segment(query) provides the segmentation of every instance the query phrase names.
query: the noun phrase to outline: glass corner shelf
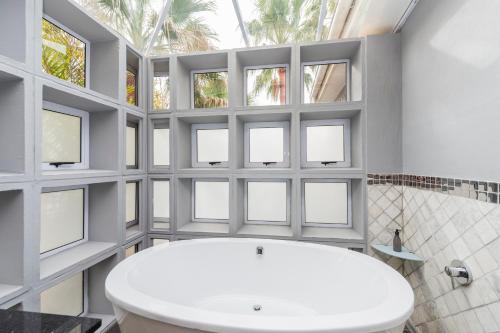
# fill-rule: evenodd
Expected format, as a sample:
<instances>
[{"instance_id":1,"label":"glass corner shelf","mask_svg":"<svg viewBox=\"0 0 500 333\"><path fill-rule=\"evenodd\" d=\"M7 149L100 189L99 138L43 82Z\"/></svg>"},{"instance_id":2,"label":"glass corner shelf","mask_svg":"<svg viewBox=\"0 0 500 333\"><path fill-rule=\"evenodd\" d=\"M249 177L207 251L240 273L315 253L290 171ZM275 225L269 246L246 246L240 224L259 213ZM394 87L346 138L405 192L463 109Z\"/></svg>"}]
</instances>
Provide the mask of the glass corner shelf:
<instances>
[{"instance_id":1,"label":"glass corner shelf","mask_svg":"<svg viewBox=\"0 0 500 333\"><path fill-rule=\"evenodd\" d=\"M419 257L415 254L404 247L402 247L402 251L398 252L394 251L392 246L390 245L375 244L371 245L371 247L378 252L379 252L386 255L398 258L404 260L419 262L423 262L423 259Z\"/></svg>"}]
</instances>

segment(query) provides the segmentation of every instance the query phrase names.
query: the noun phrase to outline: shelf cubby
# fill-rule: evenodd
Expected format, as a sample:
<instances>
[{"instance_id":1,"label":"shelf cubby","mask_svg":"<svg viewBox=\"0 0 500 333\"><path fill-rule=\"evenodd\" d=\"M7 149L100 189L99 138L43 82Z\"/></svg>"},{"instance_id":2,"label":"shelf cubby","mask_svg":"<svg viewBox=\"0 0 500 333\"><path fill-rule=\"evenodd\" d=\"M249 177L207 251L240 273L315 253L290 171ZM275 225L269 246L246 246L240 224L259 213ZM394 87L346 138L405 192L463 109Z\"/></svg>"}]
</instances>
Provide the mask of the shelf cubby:
<instances>
[{"instance_id":1,"label":"shelf cubby","mask_svg":"<svg viewBox=\"0 0 500 333\"><path fill-rule=\"evenodd\" d=\"M347 74L344 82L345 88L335 80L322 79L321 81L327 81L332 83L326 88L320 87L312 87L313 91L315 89L336 94L329 97L328 93L323 96L316 96L321 101L311 104L304 104L307 106L317 104L322 104L321 100L329 101L325 104L336 104L339 102L331 102L328 100L337 98L335 96L345 93L347 98L339 104L344 104L353 101L361 101L363 98L363 53L363 42L358 39L347 40L320 42L305 44L300 46L300 84L296 93L300 98L300 103L304 103L304 65L326 65L341 61L346 61L345 69ZM327 68L323 67L317 75L322 76L322 75L334 78L340 77L343 75L341 67L331 67Z\"/></svg>"},{"instance_id":2,"label":"shelf cubby","mask_svg":"<svg viewBox=\"0 0 500 333\"><path fill-rule=\"evenodd\" d=\"M122 246L121 255L122 258L125 259L141 251L147 247L146 242L146 238L143 236L137 238L130 241Z\"/></svg>"},{"instance_id":3,"label":"shelf cubby","mask_svg":"<svg viewBox=\"0 0 500 333\"><path fill-rule=\"evenodd\" d=\"M173 136L172 121L169 115L149 115L148 138L148 168L149 173L169 173L173 170L174 161Z\"/></svg>"},{"instance_id":4,"label":"shelf cubby","mask_svg":"<svg viewBox=\"0 0 500 333\"><path fill-rule=\"evenodd\" d=\"M20 181L32 176L33 162L33 153L31 148L33 137L32 131L33 117L32 78L22 71L0 63L0 182L11 181Z\"/></svg>"},{"instance_id":5,"label":"shelf cubby","mask_svg":"<svg viewBox=\"0 0 500 333\"><path fill-rule=\"evenodd\" d=\"M32 62L30 58L32 47L32 40L31 36L33 5L33 0L2 0L0 3L0 31L4 32L0 41L0 61L2 61L24 66Z\"/></svg>"},{"instance_id":6,"label":"shelf cubby","mask_svg":"<svg viewBox=\"0 0 500 333\"><path fill-rule=\"evenodd\" d=\"M185 176L180 174L176 178L175 191L176 195L175 206L175 211L176 215L174 226L172 226L177 233L198 234L228 234L231 221L231 208L234 205L231 185L232 181L230 177L226 175L209 175L203 174ZM205 181L213 181L228 182L228 218L215 222L215 219L208 219L205 221L201 221L194 218L195 212L195 196L193 182L194 180Z\"/></svg>"},{"instance_id":7,"label":"shelf cubby","mask_svg":"<svg viewBox=\"0 0 500 333\"><path fill-rule=\"evenodd\" d=\"M235 184L236 201L235 212L236 218L232 227L234 233L239 236L268 237L272 237L288 239L294 237L294 227L297 223L293 208L298 205L295 193L296 181L290 176L286 176L282 175L268 175L264 176L260 175L255 175L251 177L247 177L237 176ZM247 221L248 217L248 197L246 181L259 182L285 182L287 187L285 201L286 199L286 217L287 221L281 223L260 221L254 222Z\"/></svg>"},{"instance_id":8,"label":"shelf cubby","mask_svg":"<svg viewBox=\"0 0 500 333\"><path fill-rule=\"evenodd\" d=\"M146 205L147 187L147 178L143 175L124 176L123 189L123 213L122 224L124 232L124 237L125 241L129 241L144 234L146 227L146 218L147 214L146 211L147 203ZM128 207L128 189L126 188L128 183L135 183L136 185L134 198L135 202L134 207ZM135 224L127 228L127 212L130 209L135 210Z\"/></svg>"},{"instance_id":9,"label":"shelf cubby","mask_svg":"<svg viewBox=\"0 0 500 333\"><path fill-rule=\"evenodd\" d=\"M125 47L125 67L122 72L126 74L122 80L125 84L123 89L124 93L123 101L124 105L136 111L143 112L146 105L145 95L144 62L143 58L136 49L127 43ZM129 101L128 90L128 81L129 83L128 75L129 71L135 78L135 94L131 94L131 98L133 95L133 100Z\"/></svg>"},{"instance_id":10,"label":"shelf cubby","mask_svg":"<svg viewBox=\"0 0 500 333\"><path fill-rule=\"evenodd\" d=\"M172 235L158 234L149 234L148 237L148 242L147 246L150 247L167 243L170 243L173 239Z\"/></svg>"},{"instance_id":11,"label":"shelf cubby","mask_svg":"<svg viewBox=\"0 0 500 333\"><path fill-rule=\"evenodd\" d=\"M175 133L174 144L176 152L175 156L177 165L176 171L181 172L196 173L200 172L217 173L229 168L216 166L212 167L194 167L194 157L193 146L194 142L192 134L192 125L227 124L229 131L228 137L231 137L231 130L229 127L229 118L227 114L223 113L215 114L212 113L204 115L187 115L177 116L175 120ZM232 158L230 151L229 142L228 144L228 151L229 157L228 166L230 165Z\"/></svg>"},{"instance_id":12,"label":"shelf cubby","mask_svg":"<svg viewBox=\"0 0 500 333\"><path fill-rule=\"evenodd\" d=\"M29 241L29 236L25 233L29 230L26 224L28 220L27 213L28 206L30 199L27 186L23 184L10 184L6 185L0 185L0 264L3 268L0 272L0 304L6 302L15 297L21 294L27 290L28 278L30 271L29 257L25 250L26 245Z\"/></svg>"},{"instance_id":13,"label":"shelf cubby","mask_svg":"<svg viewBox=\"0 0 500 333\"><path fill-rule=\"evenodd\" d=\"M248 110L259 109L264 107L268 109L285 109L287 105L294 104L294 96L292 88L296 79L296 72L294 66L294 56L293 47L289 46L273 46L271 47L255 48L235 51L232 62L232 71L230 81L233 89L231 97L234 101L234 106L239 110ZM286 102L282 105L263 105L247 106L247 84L246 82L247 78L246 69L258 69L276 67L275 65L286 66Z\"/></svg>"},{"instance_id":14,"label":"shelf cubby","mask_svg":"<svg viewBox=\"0 0 500 333\"><path fill-rule=\"evenodd\" d=\"M364 119L361 109L353 110L339 110L331 111L327 109L319 111L300 111L300 122L317 121L319 126L322 121L349 119L349 144L346 145L345 149L350 149L349 153L350 157L350 166L344 167L330 167L326 166L314 167L305 167L305 151L301 151L306 147L300 147L301 152L300 163L302 171L308 173L319 173L342 172L352 174L362 174L364 169L363 149L364 125ZM300 132L301 142L302 142L304 134L301 127Z\"/></svg>"},{"instance_id":15,"label":"shelf cubby","mask_svg":"<svg viewBox=\"0 0 500 333\"><path fill-rule=\"evenodd\" d=\"M92 182L87 182L83 179L78 181L74 180L47 181L38 186L38 191L34 194L38 196L38 202L37 206L40 207L41 192L49 190L83 186L88 186L87 223L88 227L87 240L77 245L45 257L41 258L40 262L39 273L40 280L46 280L61 274L92 260L96 260L115 248L122 241L121 232L121 224L119 209L121 206L119 202L119 185L116 178L110 178L102 177ZM35 245L39 249L39 245L40 235L37 235Z\"/></svg>"},{"instance_id":16,"label":"shelf cubby","mask_svg":"<svg viewBox=\"0 0 500 333\"><path fill-rule=\"evenodd\" d=\"M121 120L122 116L117 105L113 104L101 99L94 98L83 92L43 79L36 79L35 92L35 121L36 127L35 162L37 166L37 176L46 179L60 179L80 177L117 176L121 169L122 159L120 153L121 142L119 134L121 130ZM74 169L60 169L43 170L42 165L42 111L47 103L51 107L76 109L88 114L89 121L88 132L88 168ZM84 143L82 139L82 148Z\"/></svg>"},{"instance_id":17,"label":"shelf cubby","mask_svg":"<svg viewBox=\"0 0 500 333\"><path fill-rule=\"evenodd\" d=\"M152 58L149 62L149 78L148 82L149 92L149 104L148 111L152 113L170 112L174 104L174 94L173 92L175 88L171 85L170 64L171 59L162 57L163 58Z\"/></svg>"},{"instance_id":18,"label":"shelf cubby","mask_svg":"<svg viewBox=\"0 0 500 333\"><path fill-rule=\"evenodd\" d=\"M175 182L173 176L169 175L150 175L148 179L148 209L149 223L148 232L159 233L167 233L171 232L173 220L175 214L174 210L175 206Z\"/></svg>"},{"instance_id":19,"label":"shelf cubby","mask_svg":"<svg viewBox=\"0 0 500 333\"><path fill-rule=\"evenodd\" d=\"M39 14L35 21L35 40L37 41L35 55L36 67L39 74L56 81L80 90L85 90L92 91L96 94L114 101L118 101L120 94L119 90L122 85L120 83L121 73L120 50L122 47L120 37L88 15L82 7L73 1L48 0L38 1L36 8ZM41 63L42 47L41 31L42 21L46 16L63 28L67 28L71 32L80 36L88 42L89 46L88 62L86 64L86 72L85 87L81 87L68 81L63 80L49 74L43 72Z\"/></svg>"},{"instance_id":20,"label":"shelf cubby","mask_svg":"<svg viewBox=\"0 0 500 333\"><path fill-rule=\"evenodd\" d=\"M180 55L174 58L175 78L176 110L191 110L195 109L198 111L215 111L227 108L224 107L220 108L194 108L194 95L193 72L209 72L213 70L214 72L223 71L228 71L228 52L217 51L215 52L203 53L187 55ZM228 90L232 87L228 86Z\"/></svg>"},{"instance_id":21,"label":"shelf cubby","mask_svg":"<svg viewBox=\"0 0 500 333\"><path fill-rule=\"evenodd\" d=\"M125 128L124 135L124 152L123 156L124 160L124 165L123 174L143 174L146 170L146 160L147 152L146 154L147 147L146 143L147 139L146 122L146 116L139 112L124 108L125 113L124 122L123 128ZM132 159L135 160L135 165L129 165L128 159ZM134 133L127 133L129 127L135 129ZM129 154L134 156L135 158L130 157ZM130 139L130 137L134 137L136 139ZM134 146L129 147L129 143Z\"/></svg>"}]
</instances>

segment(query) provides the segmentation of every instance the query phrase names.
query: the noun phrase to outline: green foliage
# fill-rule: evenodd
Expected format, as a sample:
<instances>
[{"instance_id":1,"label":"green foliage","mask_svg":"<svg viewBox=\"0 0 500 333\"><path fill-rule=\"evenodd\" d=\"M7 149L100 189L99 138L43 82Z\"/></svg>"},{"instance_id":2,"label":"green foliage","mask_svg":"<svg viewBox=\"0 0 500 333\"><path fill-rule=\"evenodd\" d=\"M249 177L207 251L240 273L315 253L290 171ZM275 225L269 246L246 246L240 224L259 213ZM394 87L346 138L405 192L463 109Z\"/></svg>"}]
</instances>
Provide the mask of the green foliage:
<instances>
[{"instance_id":1,"label":"green foliage","mask_svg":"<svg viewBox=\"0 0 500 333\"><path fill-rule=\"evenodd\" d=\"M200 73L195 75L194 86L194 108L204 108L227 107L228 99L227 72L213 72L209 73Z\"/></svg>"},{"instance_id":2,"label":"green foliage","mask_svg":"<svg viewBox=\"0 0 500 333\"><path fill-rule=\"evenodd\" d=\"M85 86L86 73L85 58L85 44L73 36L51 23L44 19L42 22L42 70L46 73L50 74L64 80L66 80L83 87Z\"/></svg>"}]
</instances>

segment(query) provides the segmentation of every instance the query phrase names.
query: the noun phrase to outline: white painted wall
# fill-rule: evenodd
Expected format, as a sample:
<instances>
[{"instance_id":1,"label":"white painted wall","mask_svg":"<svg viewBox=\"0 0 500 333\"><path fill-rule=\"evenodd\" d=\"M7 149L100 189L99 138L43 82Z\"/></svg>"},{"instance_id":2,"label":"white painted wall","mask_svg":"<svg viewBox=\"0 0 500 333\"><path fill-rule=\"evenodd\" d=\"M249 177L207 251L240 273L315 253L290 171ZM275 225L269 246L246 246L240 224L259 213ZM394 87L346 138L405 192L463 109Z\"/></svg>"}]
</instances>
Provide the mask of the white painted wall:
<instances>
[{"instance_id":1,"label":"white painted wall","mask_svg":"<svg viewBox=\"0 0 500 333\"><path fill-rule=\"evenodd\" d=\"M421 0L405 25L402 32L403 132L403 154L404 172L410 173L482 180L500 181L500 0Z\"/></svg>"}]
</instances>

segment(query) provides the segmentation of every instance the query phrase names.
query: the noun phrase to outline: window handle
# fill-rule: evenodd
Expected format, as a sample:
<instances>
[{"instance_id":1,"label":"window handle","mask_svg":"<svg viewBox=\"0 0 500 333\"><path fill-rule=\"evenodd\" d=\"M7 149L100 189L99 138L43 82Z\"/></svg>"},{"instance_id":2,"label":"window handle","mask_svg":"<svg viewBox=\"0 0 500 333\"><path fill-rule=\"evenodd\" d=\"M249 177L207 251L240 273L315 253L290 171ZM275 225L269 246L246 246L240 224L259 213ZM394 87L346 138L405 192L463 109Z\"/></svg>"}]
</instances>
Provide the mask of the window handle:
<instances>
[{"instance_id":1,"label":"window handle","mask_svg":"<svg viewBox=\"0 0 500 333\"><path fill-rule=\"evenodd\" d=\"M219 165L222 163L220 162L209 162L209 164L210 166Z\"/></svg>"},{"instance_id":2,"label":"window handle","mask_svg":"<svg viewBox=\"0 0 500 333\"><path fill-rule=\"evenodd\" d=\"M264 165L267 166L274 164L276 164L276 162L263 162Z\"/></svg>"},{"instance_id":3,"label":"window handle","mask_svg":"<svg viewBox=\"0 0 500 333\"><path fill-rule=\"evenodd\" d=\"M325 161L320 163L323 164L321 165L327 166L331 164L337 164L337 162L335 161Z\"/></svg>"},{"instance_id":4,"label":"window handle","mask_svg":"<svg viewBox=\"0 0 500 333\"><path fill-rule=\"evenodd\" d=\"M58 168L62 165L72 165L76 163L74 162L52 162L54 163L49 163L49 165L56 166L54 167Z\"/></svg>"}]
</instances>

